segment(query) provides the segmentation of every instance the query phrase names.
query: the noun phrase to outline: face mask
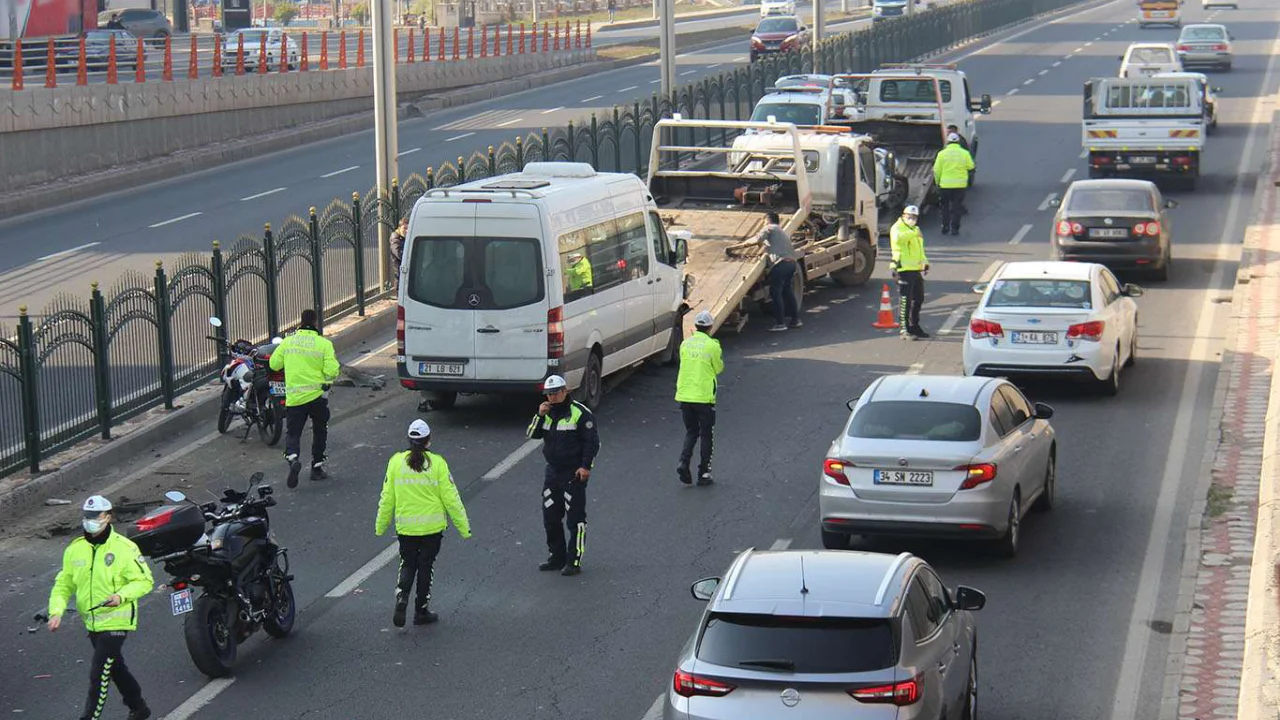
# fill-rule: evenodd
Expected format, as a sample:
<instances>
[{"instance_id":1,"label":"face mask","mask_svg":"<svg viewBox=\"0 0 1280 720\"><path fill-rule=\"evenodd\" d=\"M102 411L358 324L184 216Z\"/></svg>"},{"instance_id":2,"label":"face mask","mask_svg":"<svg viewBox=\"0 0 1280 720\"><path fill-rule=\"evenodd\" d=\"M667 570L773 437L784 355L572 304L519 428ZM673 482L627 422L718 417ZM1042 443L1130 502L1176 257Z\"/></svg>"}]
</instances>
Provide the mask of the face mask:
<instances>
[{"instance_id":1,"label":"face mask","mask_svg":"<svg viewBox=\"0 0 1280 720\"><path fill-rule=\"evenodd\" d=\"M98 535L105 527L107 523L105 521L98 519L84 519L82 522L82 526L87 533L91 535Z\"/></svg>"}]
</instances>

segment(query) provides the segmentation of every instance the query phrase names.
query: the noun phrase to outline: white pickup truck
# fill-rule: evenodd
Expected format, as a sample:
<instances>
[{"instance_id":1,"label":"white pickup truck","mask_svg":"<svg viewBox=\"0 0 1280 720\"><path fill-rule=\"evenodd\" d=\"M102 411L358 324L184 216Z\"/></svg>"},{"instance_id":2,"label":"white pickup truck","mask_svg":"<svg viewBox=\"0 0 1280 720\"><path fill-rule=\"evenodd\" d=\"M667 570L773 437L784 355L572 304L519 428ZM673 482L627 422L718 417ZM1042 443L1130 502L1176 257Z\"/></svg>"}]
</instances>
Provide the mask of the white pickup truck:
<instances>
[{"instance_id":1,"label":"white pickup truck","mask_svg":"<svg viewBox=\"0 0 1280 720\"><path fill-rule=\"evenodd\" d=\"M1207 129L1203 103L1204 93L1196 79L1185 77L1154 77L1150 78L1095 78L1085 84L1082 141L1088 152L1090 178L1121 177L1159 178L1172 177L1182 179L1189 189L1194 188L1200 172L1200 154L1203 148Z\"/></svg>"}]
</instances>

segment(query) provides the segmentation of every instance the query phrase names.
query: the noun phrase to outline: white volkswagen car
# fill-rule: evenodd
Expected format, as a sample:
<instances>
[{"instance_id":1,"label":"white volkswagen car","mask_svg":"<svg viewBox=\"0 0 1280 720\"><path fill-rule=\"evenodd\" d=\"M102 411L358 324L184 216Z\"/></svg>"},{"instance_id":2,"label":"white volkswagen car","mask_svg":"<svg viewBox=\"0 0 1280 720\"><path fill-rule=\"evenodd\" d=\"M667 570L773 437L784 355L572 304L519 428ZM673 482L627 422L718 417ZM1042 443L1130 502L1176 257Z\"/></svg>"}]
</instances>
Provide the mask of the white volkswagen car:
<instances>
[{"instance_id":1,"label":"white volkswagen car","mask_svg":"<svg viewBox=\"0 0 1280 720\"><path fill-rule=\"evenodd\" d=\"M1097 385L1104 394L1115 395L1119 389L1121 368L1135 363L1138 343L1138 308L1134 298L1143 295L1143 289L1133 284L1121 284L1109 269L1099 264L1060 261L1010 262L1000 268L990 282L977 284L973 289L983 297L973 313L962 345L965 375L1006 376L1056 376L1081 379Z\"/></svg>"},{"instance_id":2,"label":"white volkswagen car","mask_svg":"<svg viewBox=\"0 0 1280 720\"><path fill-rule=\"evenodd\" d=\"M767 17L773 15L778 15L791 16L796 14L796 5L795 0L762 0L760 7L760 11L761 17Z\"/></svg>"}]
</instances>

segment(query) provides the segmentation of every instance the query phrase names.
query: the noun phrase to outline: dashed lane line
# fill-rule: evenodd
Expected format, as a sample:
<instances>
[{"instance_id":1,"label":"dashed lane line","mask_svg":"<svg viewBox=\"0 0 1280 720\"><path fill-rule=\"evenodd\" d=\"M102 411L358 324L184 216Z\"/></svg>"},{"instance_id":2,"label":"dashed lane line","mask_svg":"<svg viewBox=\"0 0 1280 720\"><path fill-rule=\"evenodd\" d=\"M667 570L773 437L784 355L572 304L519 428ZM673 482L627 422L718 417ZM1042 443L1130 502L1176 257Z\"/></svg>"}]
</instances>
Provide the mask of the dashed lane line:
<instances>
[{"instance_id":1,"label":"dashed lane line","mask_svg":"<svg viewBox=\"0 0 1280 720\"><path fill-rule=\"evenodd\" d=\"M401 157L418 152L423 148L417 147L418 148L413 148L397 153L396 157L398 158Z\"/></svg>"},{"instance_id":2,"label":"dashed lane line","mask_svg":"<svg viewBox=\"0 0 1280 720\"><path fill-rule=\"evenodd\" d=\"M537 449L540 445L540 441L531 439L524 443L482 476L482 480L496 480Z\"/></svg>"},{"instance_id":3,"label":"dashed lane line","mask_svg":"<svg viewBox=\"0 0 1280 720\"><path fill-rule=\"evenodd\" d=\"M1006 94L1006 95L1011 96L1017 94L1020 90L1020 88L1016 88L1009 90Z\"/></svg>"},{"instance_id":4,"label":"dashed lane line","mask_svg":"<svg viewBox=\"0 0 1280 720\"><path fill-rule=\"evenodd\" d=\"M918 362L910 365L907 369L904 374L907 375L919 375L923 371L924 367L924 363Z\"/></svg>"},{"instance_id":5,"label":"dashed lane line","mask_svg":"<svg viewBox=\"0 0 1280 720\"><path fill-rule=\"evenodd\" d=\"M1051 202L1059 195L1056 193L1050 193L1040 204L1037 208L1038 211L1044 211L1048 209Z\"/></svg>"},{"instance_id":6,"label":"dashed lane line","mask_svg":"<svg viewBox=\"0 0 1280 720\"><path fill-rule=\"evenodd\" d=\"M1013 245L1020 244L1027 234L1033 228L1033 224L1024 224L1011 239L1008 244Z\"/></svg>"},{"instance_id":7,"label":"dashed lane line","mask_svg":"<svg viewBox=\"0 0 1280 720\"><path fill-rule=\"evenodd\" d=\"M463 134L445 139L444 142L451 142L467 138L475 135L474 131Z\"/></svg>"},{"instance_id":8,"label":"dashed lane line","mask_svg":"<svg viewBox=\"0 0 1280 720\"><path fill-rule=\"evenodd\" d=\"M603 98L603 95L597 95L582 100L581 102L585 103L589 102L593 102L602 98Z\"/></svg>"},{"instance_id":9,"label":"dashed lane line","mask_svg":"<svg viewBox=\"0 0 1280 720\"><path fill-rule=\"evenodd\" d=\"M558 106L558 107L546 110L541 111L541 115L546 115L554 113L564 109L564 106Z\"/></svg>"},{"instance_id":10,"label":"dashed lane line","mask_svg":"<svg viewBox=\"0 0 1280 720\"><path fill-rule=\"evenodd\" d=\"M349 172L353 171L359 168L361 166L357 165L356 166L352 166L328 173L320 176L321 179L325 179L330 178Z\"/></svg>"},{"instance_id":11,"label":"dashed lane line","mask_svg":"<svg viewBox=\"0 0 1280 720\"><path fill-rule=\"evenodd\" d=\"M249 201L257 199L281 192L285 190L285 187L279 187L274 189L241 198L240 201Z\"/></svg>"},{"instance_id":12,"label":"dashed lane line","mask_svg":"<svg viewBox=\"0 0 1280 720\"><path fill-rule=\"evenodd\" d=\"M1060 182L1064 184L1068 183L1077 172L1076 168L1069 168L1064 174L1060 181Z\"/></svg>"},{"instance_id":13,"label":"dashed lane line","mask_svg":"<svg viewBox=\"0 0 1280 720\"><path fill-rule=\"evenodd\" d=\"M62 257L83 250L102 244L99 242L93 242L78 246L65 250L57 252L38 258L36 262L44 261Z\"/></svg>"},{"instance_id":14,"label":"dashed lane line","mask_svg":"<svg viewBox=\"0 0 1280 720\"><path fill-rule=\"evenodd\" d=\"M150 225L149 228L158 228L192 218L202 215L202 212L194 212Z\"/></svg>"},{"instance_id":15,"label":"dashed lane line","mask_svg":"<svg viewBox=\"0 0 1280 720\"><path fill-rule=\"evenodd\" d=\"M517 118L510 120L497 124L496 127L505 128L520 122L524 119L522 118Z\"/></svg>"}]
</instances>

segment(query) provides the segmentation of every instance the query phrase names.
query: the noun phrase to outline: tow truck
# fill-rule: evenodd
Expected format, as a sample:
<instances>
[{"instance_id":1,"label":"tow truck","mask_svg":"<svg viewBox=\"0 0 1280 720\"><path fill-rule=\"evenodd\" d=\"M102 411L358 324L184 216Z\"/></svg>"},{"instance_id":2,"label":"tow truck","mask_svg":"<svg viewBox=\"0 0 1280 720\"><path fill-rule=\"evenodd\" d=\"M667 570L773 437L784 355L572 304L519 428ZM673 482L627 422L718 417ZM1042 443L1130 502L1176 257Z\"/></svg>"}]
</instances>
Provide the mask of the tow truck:
<instances>
[{"instance_id":1,"label":"tow truck","mask_svg":"<svg viewBox=\"0 0 1280 720\"><path fill-rule=\"evenodd\" d=\"M1138 78L1094 78L1085 83L1082 143L1088 153L1089 177L1173 177L1181 180L1188 189L1194 189L1201 170L1201 155L1208 129L1204 101L1204 90L1199 80L1187 76L1157 77Z\"/></svg>"},{"instance_id":2,"label":"tow truck","mask_svg":"<svg viewBox=\"0 0 1280 720\"><path fill-rule=\"evenodd\" d=\"M878 223L874 194L862 164L871 150L844 128L802 129L792 124L684 119L678 116L655 124L647 184L669 233L687 245L684 330L687 337L695 314L704 309L713 316L713 329L742 330L752 306L768 303L767 261L757 236L765 226L767 212L777 212L800 257L793 288L799 303L807 286L826 276L844 287L865 284L874 270L876 251L872 239ZM700 137L743 135L729 147L681 145L677 138L695 136Z\"/></svg>"}]
</instances>

